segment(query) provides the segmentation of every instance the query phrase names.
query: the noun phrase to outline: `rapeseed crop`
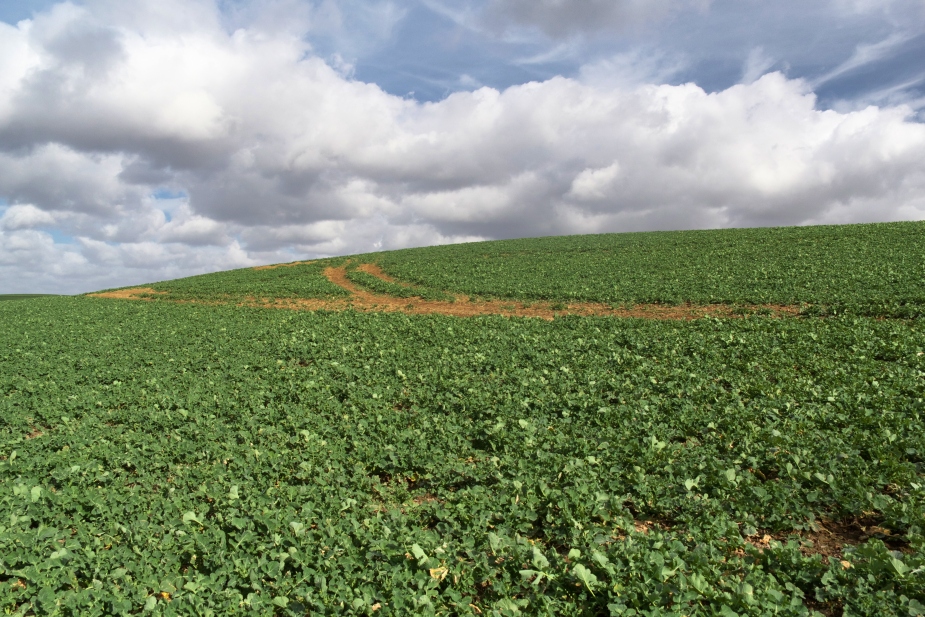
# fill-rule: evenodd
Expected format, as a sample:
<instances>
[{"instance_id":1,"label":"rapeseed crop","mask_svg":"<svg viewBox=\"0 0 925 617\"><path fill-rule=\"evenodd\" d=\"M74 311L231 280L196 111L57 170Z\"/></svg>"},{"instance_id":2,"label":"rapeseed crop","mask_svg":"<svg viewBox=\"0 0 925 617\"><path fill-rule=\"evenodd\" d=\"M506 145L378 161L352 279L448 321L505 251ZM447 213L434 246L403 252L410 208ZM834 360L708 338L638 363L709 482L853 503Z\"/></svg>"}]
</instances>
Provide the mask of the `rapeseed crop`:
<instances>
[{"instance_id":1,"label":"rapeseed crop","mask_svg":"<svg viewBox=\"0 0 925 617\"><path fill-rule=\"evenodd\" d=\"M159 284L146 302L85 297L0 303L0 605L8 615L917 615L925 612L925 477L925 338L919 320L862 316L858 307L897 307L879 287L827 311L782 318L745 311L743 317L684 321L562 316L552 320L491 316L460 317L350 311L348 293L323 277L331 262L222 274L198 292L195 279ZM246 306L249 273L284 298L346 298L338 311L273 310ZM401 269L381 255L333 263L351 268L376 261L393 275ZM572 290L586 278L559 284ZM754 299L781 301L769 292Z\"/></svg>"}]
</instances>

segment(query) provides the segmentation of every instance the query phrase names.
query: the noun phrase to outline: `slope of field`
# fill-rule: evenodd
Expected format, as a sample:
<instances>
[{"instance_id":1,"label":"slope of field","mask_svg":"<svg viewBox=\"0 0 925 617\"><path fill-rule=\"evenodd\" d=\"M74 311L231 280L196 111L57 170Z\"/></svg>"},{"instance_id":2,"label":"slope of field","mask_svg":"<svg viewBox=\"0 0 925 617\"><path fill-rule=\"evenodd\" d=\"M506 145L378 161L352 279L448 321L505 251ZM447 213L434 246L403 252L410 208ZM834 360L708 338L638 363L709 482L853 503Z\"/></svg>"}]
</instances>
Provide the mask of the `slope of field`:
<instances>
[{"instance_id":1,"label":"slope of field","mask_svg":"<svg viewBox=\"0 0 925 617\"><path fill-rule=\"evenodd\" d=\"M220 302L238 302L265 299L332 299L343 298L349 295L344 289L332 283L321 274L324 269L341 261L336 259L312 262L303 262L234 270L190 277L146 285L141 296L166 300Z\"/></svg>"},{"instance_id":2,"label":"slope of field","mask_svg":"<svg viewBox=\"0 0 925 617\"><path fill-rule=\"evenodd\" d=\"M351 304L361 309L372 301L369 294L378 294L380 307L391 304L393 310L402 310L394 301L402 297L415 303L518 301L523 309L538 302L547 303L532 310L543 314L624 315L683 305L694 308L692 315L800 312L805 315L855 315L898 318L925 317L925 222L862 225L612 234L488 242L421 248L237 270L156 283L140 288L107 292L110 296L181 301L286 306L296 308L341 310ZM503 304L445 310L450 314L477 313L526 314L522 311L501 310ZM346 270L339 283L331 279L331 268ZM367 299L358 298L345 282L363 289Z\"/></svg>"},{"instance_id":3,"label":"slope of field","mask_svg":"<svg viewBox=\"0 0 925 617\"><path fill-rule=\"evenodd\" d=\"M320 283L318 270L295 272L287 287L300 290L303 294L293 293L280 297L245 295L238 293L211 293L196 294L188 279L180 279L182 286L170 281L152 286L124 288L91 293L90 297L107 299L159 301L216 305L220 304L294 310L319 310L342 311L348 309L367 312L401 312L409 314L438 314L462 317L481 315L500 315L514 317L536 317L550 320L558 316L573 315L685 320L707 317L732 317L753 314L772 316L793 316L802 312L799 307L762 305L736 306L718 304L702 305L677 305L653 304L622 306L584 302L523 301L476 298L423 289L409 284L398 282L384 274L375 263L352 263L350 259L342 266L329 265L336 260L325 260L320 274L329 285L347 297L334 294L312 293L312 289L324 291L325 287ZM301 263L254 267L253 272L284 268L291 269ZM246 281L252 272L234 271L239 284Z\"/></svg>"},{"instance_id":4,"label":"slope of field","mask_svg":"<svg viewBox=\"0 0 925 617\"><path fill-rule=\"evenodd\" d=\"M486 242L412 249L359 257L379 264L388 275L427 288L481 296L568 301L587 301L614 304L656 303L813 305L827 312L850 311L857 314L908 317L925 315L925 221L887 224L613 234Z\"/></svg>"},{"instance_id":5,"label":"slope of field","mask_svg":"<svg viewBox=\"0 0 925 617\"><path fill-rule=\"evenodd\" d=\"M921 223L837 227L592 236L437 247L233 271L107 292L91 298L49 298L0 303L0 604L7 614L153 615L925 615L925 339L920 320L924 286Z\"/></svg>"},{"instance_id":6,"label":"slope of field","mask_svg":"<svg viewBox=\"0 0 925 617\"><path fill-rule=\"evenodd\" d=\"M224 305L61 298L0 304L0 603L8 615L834 615L919 615L925 611L925 401L925 338L919 322L857 318L663 321L571 317L549 321L492 317L279 311Z\"/></svg>"},{"instance_id":7,"label":"slope of field","mask_svg":"<svg viewBox=\"0 0 925 617\"><path fill-rule=\"evenodd\" d=\"M22 300L26 299L30 299L53 296L55 294L0 294L0 301Z\"/></svg>"}]
</instances>

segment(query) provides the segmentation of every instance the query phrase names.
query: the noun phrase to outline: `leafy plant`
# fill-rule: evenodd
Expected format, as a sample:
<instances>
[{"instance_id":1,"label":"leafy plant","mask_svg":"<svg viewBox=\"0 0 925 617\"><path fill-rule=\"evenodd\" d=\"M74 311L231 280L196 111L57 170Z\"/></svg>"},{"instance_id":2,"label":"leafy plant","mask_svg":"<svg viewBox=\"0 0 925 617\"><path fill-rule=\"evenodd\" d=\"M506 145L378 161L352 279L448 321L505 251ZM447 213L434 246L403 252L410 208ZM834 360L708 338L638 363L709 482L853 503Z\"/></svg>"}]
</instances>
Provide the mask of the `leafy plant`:
<instances>
[{"instance_id":1,"label":"leafy plant","mask_svg":"<svg viewBox=\"0 0 925 617\"><path fill-rule=\"evenodd\" d=\"M114 615L473 615L919 615L925 602L922 522L925 518L925 340L920 321L833 315L825 319L776 319L760 316L678 322L569 317L552 320L335 312L291 312L217 304L106 301L79 297L0 303L0 605L7 614ZM324 268L314 265L265 284L290 285L293 294L324 293L314 282ZM183 282L174 293L219 298L221 285ZM249 272L237 271L232 293L246 298ZM907 280L895 295L914 299L915 285ZM818 291L836 283L820 274Z\"/></svg>"}]
</instances>

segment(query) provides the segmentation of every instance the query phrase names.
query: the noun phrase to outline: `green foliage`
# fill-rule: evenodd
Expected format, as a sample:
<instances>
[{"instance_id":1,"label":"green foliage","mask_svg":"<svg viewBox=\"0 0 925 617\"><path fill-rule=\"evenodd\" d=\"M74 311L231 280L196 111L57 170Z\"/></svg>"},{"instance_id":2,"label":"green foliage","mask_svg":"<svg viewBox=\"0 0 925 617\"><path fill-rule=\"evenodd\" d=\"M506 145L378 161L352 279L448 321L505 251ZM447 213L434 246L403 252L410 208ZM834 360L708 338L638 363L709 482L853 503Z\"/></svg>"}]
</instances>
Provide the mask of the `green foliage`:
<instances>
[{"instance_id":1,"label":"green foliage","mask_svg":"<svg viewBox=\"0 0 925 617\"><path fill-rule=\"evenodd\" d=\"M0 294L0 301L21 300L40 298L53 296L55 294Z\"/></svg>"},{"instance_id":2,"label":"green foliage","mask_svg":"<svg viewBox=\"0 0 925 617\"><path fill-rule=\"evenodd\" d=\"M252 299L335 298L350 295L345 290L327 280L322 274L325 267L338 264L339 260L323 260L303 264L289 265L267 269L241 269L189 277L148 285L157 292L166 292L151 295L151 299L223 301L238 301Z\"/></svg>"},{"instance_id":3,"label":"green foliage","mask_svg":"<svg viewBox=\"0 0 925 617\"><path fill-rule=\"evenodd\" d=\"M409 286L387 281L360 270L348 269L346 274L348 279L361 287L374 292L400 298L420 298L425 300L448 301L456 300L453 296L445 292L418 286Z\"/></svg>"},{"instance_id":4,"label":"green foliage","mask_svg":"<svg viewBox=\"0 0 925 617\"><path fill-rule=\"evenodd\" d=\"M925 315L925 222L884 224L612 234L485 242L393 251L374 256L385 271L399 279L429 288L476 295L566 301L592 301L616 304L652 303L809 304L807 314L855 314L875 316L918 317Z\"/></svg>"},{"instance_id":5,"label":"green foliage","mask_svg":"<svg viewBox=\"0 0 925 617\"><path fill-rule=\"evenodd\" d=\"M594 301L618 306L646 303L733 304L738 315L767 314L766 304L800 306L805 316L853 315L910 318L925 317L925 221L883 224L611 234L499 241L420 248L357 256L351 262L374 261L402 284L385 281L356 269L348 270L348 279L365 289L402 298L419 297L430 300L452 300L455 295L552 301L556 310L571 301ZM345 264L341 258L268 269L241 269L152 284L152 299L223 301L241 302L254 299L341 298L349 294L322 275L324 268Z\"/></svg>"},{"instance_id":6,"label":"green foliage","mask_svg":"<svg viewBox=\"0 0 925 617\"><path fill-rule=\"evenodd\" d=\"M542 320L282 311L234 307L61 298L0 305L0 605L7 614L80 615L474 615L552 615L809 615L816 609L856 615L918 615L925 604L922 524L925 516L925 337L919 323L853 318L783 320L762 318L676 322L582 318ZM873 519L900 541L871 539L829 563L794 536L759 550L744 541L758 530L782 537L823 520ZM636 528L644 520L654 521L647 533Z\"/></svg>"}]
</instances>

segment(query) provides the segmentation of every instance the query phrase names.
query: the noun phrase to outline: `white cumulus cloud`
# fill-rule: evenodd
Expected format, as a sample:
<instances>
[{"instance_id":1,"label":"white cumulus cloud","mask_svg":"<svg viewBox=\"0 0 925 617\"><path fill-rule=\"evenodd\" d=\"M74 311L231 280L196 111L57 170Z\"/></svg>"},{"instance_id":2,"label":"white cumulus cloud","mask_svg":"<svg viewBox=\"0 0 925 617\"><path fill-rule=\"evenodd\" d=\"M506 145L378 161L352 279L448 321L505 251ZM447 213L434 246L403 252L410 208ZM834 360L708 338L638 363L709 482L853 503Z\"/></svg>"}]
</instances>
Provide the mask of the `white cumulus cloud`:
<instances>
[{"instance_id":1,"label":"white cumulus cloud","mask_svg":"<svg viewBox=\"0 0 925 617\"><path fill-rule=\"evenodd\" d=\"M6 209L0 217L0 229L9 230L29 229L32 228L53 225L56 219L49 213L39 209L30 204L21 204L12 206Z\"/></svg>"},{"instance_id":2,"label":"white cumulus cloud","mask_svg":"<svg viewBox=\"0 0 925 617\"><path fill-rule=\"evenodd\" d=\"M777 72L763 74L772 62L757 50L742 83L712 94L693 84L661 85L626 75L626 62L599 62L575 79L559 77L498 90L484 87L429 103L393 96L318 57L290 25L280 30L257 22L230 29L214 3L141 0L129 3L98 0L81 7L64 3L18 26L0 26L0 198L8 204L0 222L0 289L11 291L79 291L302 257L488 238L607 231L921 219L925 211L925 126L912 121L909 107L871 107L849 112L819 110L810 85ZM591 1L588 10L605 10Z\"/></svg>"}]
</instances>

